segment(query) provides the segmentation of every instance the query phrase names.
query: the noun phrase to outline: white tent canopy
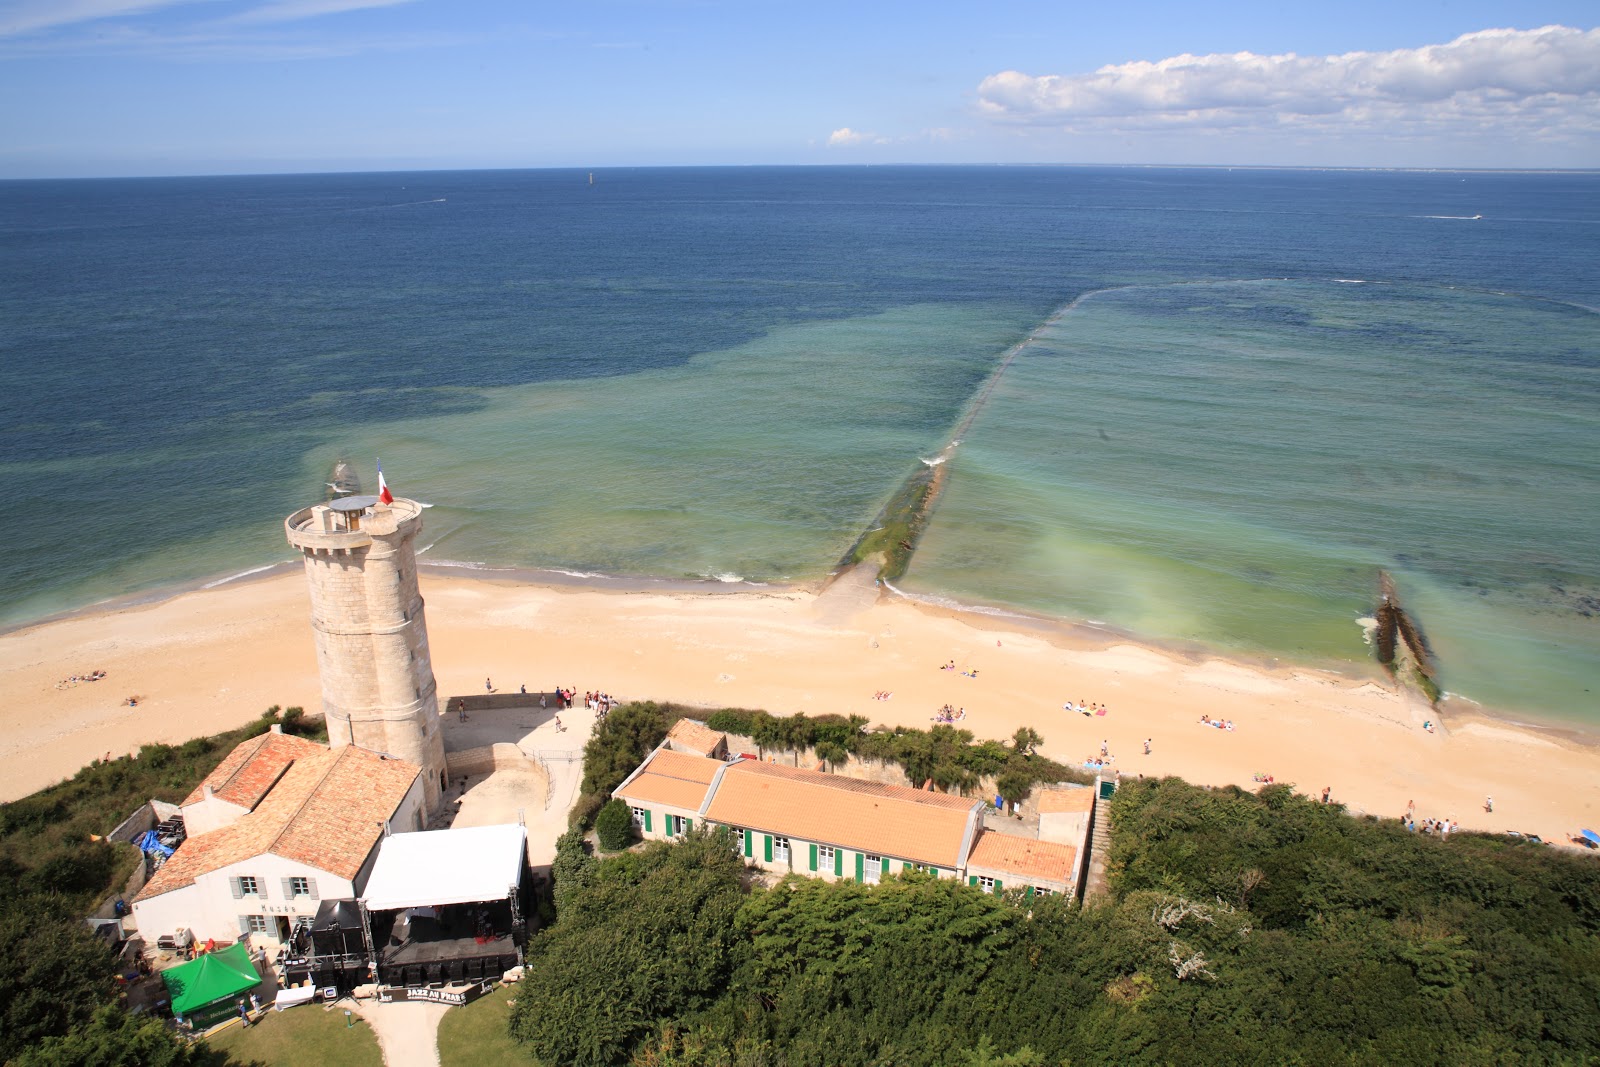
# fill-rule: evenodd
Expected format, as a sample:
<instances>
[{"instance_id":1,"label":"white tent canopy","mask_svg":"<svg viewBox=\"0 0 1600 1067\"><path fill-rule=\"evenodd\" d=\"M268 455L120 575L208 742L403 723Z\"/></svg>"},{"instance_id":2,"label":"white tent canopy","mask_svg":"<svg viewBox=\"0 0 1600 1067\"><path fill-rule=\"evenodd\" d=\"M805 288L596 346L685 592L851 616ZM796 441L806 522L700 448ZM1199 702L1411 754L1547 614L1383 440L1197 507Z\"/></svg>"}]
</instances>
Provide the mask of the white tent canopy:
<instances>
[{"instance_id":1,"label":"white tent canopy","mask_svg":"<svg viewBox=\"0 0 1600 1067\"><path fill-rule=\"evenodd\" d=\"M427 906L505 900L521 880L525 859L525 828L520 825L495 825L448 830L392 834L383 840L362 900L371 912Z\"/></svg>"}]
</instances>

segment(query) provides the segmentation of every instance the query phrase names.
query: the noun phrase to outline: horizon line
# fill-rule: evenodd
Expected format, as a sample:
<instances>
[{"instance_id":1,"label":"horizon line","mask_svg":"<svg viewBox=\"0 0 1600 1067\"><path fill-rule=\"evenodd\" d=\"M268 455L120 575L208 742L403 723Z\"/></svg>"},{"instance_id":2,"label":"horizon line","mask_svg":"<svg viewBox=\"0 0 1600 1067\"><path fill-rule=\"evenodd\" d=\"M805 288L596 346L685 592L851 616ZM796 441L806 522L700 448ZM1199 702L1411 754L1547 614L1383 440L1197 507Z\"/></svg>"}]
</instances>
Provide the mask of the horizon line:
<instances>
[{"instance_id":1,"label":"horizon line","mask_svg":"<svg viewBox=\"0 0 1600 1067\"><path fill-rule=\"evenodd\" d=\"M599 173L650 170L858 169L1106 169L1364 173L1577 175L1600 174L1600 167L1515 167L1335 165L1272 164L998 162L968 163L882 162L832 162L824 163L754 163L569 165L549 166L476 166L219 172L214 171L88 175L0 176L0 182L151 180L187 178L235 178L474 173L549 172L565 171Z\"/></svg>"}]
</instances>

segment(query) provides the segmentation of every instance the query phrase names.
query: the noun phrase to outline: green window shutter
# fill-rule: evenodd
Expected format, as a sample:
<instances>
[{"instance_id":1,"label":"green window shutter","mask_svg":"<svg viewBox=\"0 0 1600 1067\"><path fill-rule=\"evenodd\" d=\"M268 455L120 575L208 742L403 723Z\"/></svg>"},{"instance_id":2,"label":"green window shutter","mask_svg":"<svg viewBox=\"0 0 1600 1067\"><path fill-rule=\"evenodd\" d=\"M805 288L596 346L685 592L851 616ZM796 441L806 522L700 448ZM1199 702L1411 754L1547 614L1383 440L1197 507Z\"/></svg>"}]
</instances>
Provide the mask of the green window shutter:
<instances>
[{"instance_id":1,"label":"green window shutter","mask_svg":"<svg viewBox=\"0 0 1600 1067\"><path fill-rule=\"evenodd\" d=\"M889 868L890 862L887 856L881 858L881 873L886 876L889 874Z\"/></svg>"},{"instance_id":2,"label":"green window shutter","mask_svg":"<svg viewBox=\"0 0 1600 1067\"><path fill-rule=\"evenodd\" d=\"M1027 886L1025 892L1026 898L1032 900L1035 891L1033 886Z\"/></svg>"},{"instance_id":3,"label":"green window shutter","mask_svg":"<svg viewBox=\"0 0 1600 1067\"><path fill-rule=\"evenodd\" d=\"M902 867L902 871L910 871L914 869L914 864L909 861L904 861Z\"/></svg>"},{"instance_id":4,"label":"green window shutter","mask_svg":"<svg viewBox=\"0 0 1600 1067\"><path fill-rule=\"evenodd\" d=\"M692 819L686 818L682 818L682 829L685 834L689 833L692 829L693 824Z\"/></svg>"},{"instance_id":5,"label":"green window shutter","mask_svg":"<svg viewBox=\"0 0 1600 1067\"><path fill-rule=\"evenodd\" d=\"M1001 894L1003 890L1003 886L1000 880L996 879L994 882L994 893L997 895Z\"/></svg>"},{"instance_id":6,"label":"green window shutter","mask_svg":"<svg viewBox=\"0 0 1600 1067\"><path fill-rule=\"evenodd\" d=\"M978 876L974 875L969 876L969 886L976 887L978 884Z\"/></svg>"},{"instance_id":7,"label":"green window shutter","mask_svg":"<svg viewBox=\"0 0 1600 1067\"><path fill-rule=\"evenodd\" d=\"M773 844L771 835L763 835L764 839L764 855L765 861L769 863L773 861Z\"/></svg>"},{"instance_id":8,"label":"green window shutter","mask_svg":"<svg viewBox=\"0 0 1600 1067\"><path fill-rule=\"evenodd\" d=\"M865 881L864 874L864 853L857 852L855 855L856 879L858 883Z\"/></svg>"},{"instance_id":9,"label":"green window shutter","mask_svg":"<svg viewBox=\"0 0 1600 1067\"><path fill-rule=\"evenodd\" d=\"M815 873L818 869L818 848L817 844L813 843L809 845L809 870Z\"/></svg>"},{"instance_id":10,"label":"green window shutter","mask_svg":"<svg viewBox=\"0 0 1600 1067\"><path fill-rule=\"evenodd\" d=\"M747 830L743 833L744 845L744 853L745 857L749 858L753 857L753 831Z\"/></svg>"},{"instance_id":11,"label":"green window shutter","mask_svg":"<svg viewBox=\"0 0 1600 1067\"><path fill-rule=\"evenodd\" d=\"M673 825L674 817L669 813L664 816L664 835L669 838L673 835Z\"/></svg>"},{"instance_id":12,"label":"green window shutter","mask_svg":"<svg viewBox=\"0 0 1600 1067\"><path fill-rule=\"evenodd\" d=\"M644 829L647 833L652 832L652 816L649 809L643 809Z\"/></svg>"}]
</instances>

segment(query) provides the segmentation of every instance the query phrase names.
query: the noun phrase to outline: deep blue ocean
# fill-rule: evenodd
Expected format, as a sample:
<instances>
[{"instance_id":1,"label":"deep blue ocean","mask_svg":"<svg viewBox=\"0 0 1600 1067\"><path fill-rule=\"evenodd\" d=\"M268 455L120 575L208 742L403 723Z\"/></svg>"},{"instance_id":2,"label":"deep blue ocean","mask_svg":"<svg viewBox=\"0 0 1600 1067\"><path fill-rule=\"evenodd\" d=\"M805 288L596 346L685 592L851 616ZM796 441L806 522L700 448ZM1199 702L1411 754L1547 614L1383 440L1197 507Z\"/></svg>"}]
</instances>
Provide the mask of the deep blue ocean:
<instances>
[{"instance_id":1,"label":"deep blue ocean","mask_svg":"<svg viewBox=\"0 0 1600 1067\"><path fill-rule=\"evenodd\" d=\"M333 461L349 457L371 484L376 457L398 491L429 501L426 559L444 563L644 577L808 581L824 577L920 459L935 457L970 414L944 499L904 585L914 594L1088 620L1163 642L1366 671L1362 628L1381 568L1392 572L1439 654L1446 688L1507 711L1593 723L1600 657L1600 175L1143 169L870 167L600 170L536 171L0 182L0 481L12 518L0 564L0 624L211 580L287 559L281 517L319 498ZM973 399L1011 351L1016 355L980 411Z\"/></svg>"}]
</instances>

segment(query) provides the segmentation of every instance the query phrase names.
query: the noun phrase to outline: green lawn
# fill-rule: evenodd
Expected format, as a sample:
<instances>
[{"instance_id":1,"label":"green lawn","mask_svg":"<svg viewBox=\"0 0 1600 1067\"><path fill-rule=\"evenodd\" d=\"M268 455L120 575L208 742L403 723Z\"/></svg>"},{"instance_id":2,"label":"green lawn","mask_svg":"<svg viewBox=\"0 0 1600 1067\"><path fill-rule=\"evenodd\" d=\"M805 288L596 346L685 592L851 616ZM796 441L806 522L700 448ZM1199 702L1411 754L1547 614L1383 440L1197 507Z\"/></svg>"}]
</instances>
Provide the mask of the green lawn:
<instances>
[{"instance_id":1,"label":"green lawn","mask_svg":"<svg viewBox=\"0 0 1600 1067\"><path fill-rule=\"evenodd\" d=\"M268 1012L248 1029L236 1025L207 1040L209 1046L227 1053L238 1064L261 1064L265 1067L381 1067L383 1061L376 1036L368 1024L355 1015L350 1027L341 1006L328 1011L318 1004L307 1004L281 1013Z\"/></svg>"},{"instance_id":2,"label":"green lawn","mask_svg":"<svg viewBox=\"0 0 1600 1067\"><path fill-rule=\"evenodd\" d=\"M438 1040L441 1067L530 1067L533 1061L530 1055L510 1038L508 1028L510 1009L508 1002L516 997L517 985L499 986L472 1003L447 1012L439 1027Z\"/></svg>"}]
</instances>

